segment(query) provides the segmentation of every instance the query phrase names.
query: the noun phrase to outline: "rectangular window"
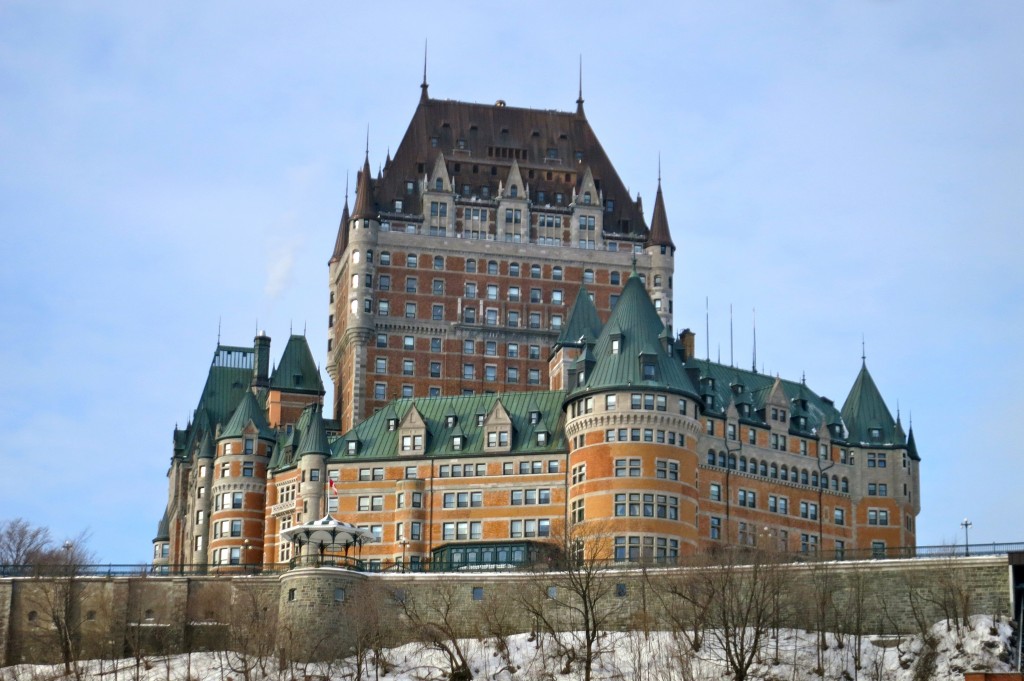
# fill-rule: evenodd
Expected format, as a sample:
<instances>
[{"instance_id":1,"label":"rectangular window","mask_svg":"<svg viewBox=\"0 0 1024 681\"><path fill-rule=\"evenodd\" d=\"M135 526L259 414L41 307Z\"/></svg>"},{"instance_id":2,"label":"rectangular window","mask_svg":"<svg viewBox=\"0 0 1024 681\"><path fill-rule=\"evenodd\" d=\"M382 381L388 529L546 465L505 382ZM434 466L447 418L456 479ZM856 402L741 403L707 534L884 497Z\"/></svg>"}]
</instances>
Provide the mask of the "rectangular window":
<instances>
[{"instance_id":1,"label":"rectangular window","mask_svg":"<svg viewBox=\"0 0 1024 681\"><path fill-rule=\"evenodd\" d=\"M721 484L712 483L710 486L709 493L710 499L713 501L721 501Z\"/></svg>"}]
</instances>

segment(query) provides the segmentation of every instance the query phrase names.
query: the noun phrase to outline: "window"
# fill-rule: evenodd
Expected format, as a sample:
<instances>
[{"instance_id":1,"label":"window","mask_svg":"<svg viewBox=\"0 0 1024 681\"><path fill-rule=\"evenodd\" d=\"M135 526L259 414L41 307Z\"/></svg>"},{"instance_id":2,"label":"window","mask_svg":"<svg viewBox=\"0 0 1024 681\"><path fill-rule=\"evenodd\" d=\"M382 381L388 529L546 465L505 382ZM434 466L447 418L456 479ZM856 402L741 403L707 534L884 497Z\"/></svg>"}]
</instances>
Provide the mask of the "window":
<instances>
[{"instance_id":1,"label":"window","mask_svg":"<svg viewBox=\"0 0 1024 681\"><path fill-rule=\"evenodd\" d=\"M641 460L638 458L631 458L629 459L616 459L614 463L614 473L615 477L641 477Z\"/></svg>"},{"instance_id":2,"label":"window","mask_svg":"<svg viewBox=\"0 0 1024 681\"><path fill-rule=\"evenodd\" d=\"M406 268L416 268L418 265L418 259L416 254L408 254L406 258Z\"/></svg>"},{"instance_id":3,"label":"window","mask_svg":"<svg viewBox=\"0 0 1024 681\"><path fill-rule=\"evenodd\" d=\"M738 503L741 507L756 508L756 491L740 489L738 492Z\"/></svg>"},{"instance_id":4,"label":"window","mask_svg":"<svg viewBox=\"0 0 1024 681\"><path fill-rule=\"evenodd\" d=\"M881 509L868 509L868 525L888 526L889 522L889 515L887 510Z\"/></svg>"},{"instance_id":5,"label":"window","mask_svg":"<svg viewBox=\"0 0 1024 681\"><path fill-rule=\"evenodd\" d=\"M552 279L560 282L563 278L563 272L562 267L556 266L552 268Z\"/></svg>"},{"instance_id":6,"label":"window","mask_svg":"<svg viewBox=\"0 0 1024 681\"><path fill-rule=\"evenodd\" d=\"M387 374L387 359L383 357L377 357L375 360L375 373L382 374Z\"/></svg>"},{"instance_id":7,"label":"window","mask_svg":"<svg viewBox=\"0 0 1024 681\"><path fill-rule=\"evenodd\" d=\"M475 601L482 601L484 597L484 587L472 587L472 599Z\"/></svg>"},{"instance_id":8,"label":"window","mask_svg":"<svg viewBox=\"0 0 1024 681\"><path fill-rule=\"evenodd\" d=\"M721 484L712 483L710 486L709 494L711 501L721 501Z\"/></svg>"},{"instance_id":9,"label":"window","mask_svg":"<svg viewBox=\"0 0 1024 681\"><path fill-rule=\"evenodd\" d=\"M231 498L231 509L241 509L243 506L243 492L233 492Z\"/></svg>"},{"instance_id":10,"label":"window","mask_svg":"<svg viewBox=\"0 0 1024 681\"><path fill-rule=\"evenodd\" d=\"M414 360L410 359L403 359L403 369L402 371L403 375L411 376L414 375Z\"/></svg>"},{"instance_id":11,"label":"window","mask_svg":"<svg viewBox=\"0 0 1024 681\"><path fill-rule=\"evenodd\" d=\"M709 535L711 539L715 540L719 540L721 537L721 517L710 517L710 530Z\"/></svg>"},{"instance_id":12,"label":"window","mask_svg":"<svg viewBox=\"0 0 1024 681\"><path fill-rule=\"evenodd\" d=\"M834 525L845 525L845 513L844 509L840 508L834 508Z\"/></svg>"},{"instance_id":13,"label":"window","mask_svg":"<svg viewBox=\"0 0 1024 681\"><path fill-rule=\"evenodd\" d=\"M818 507L816 503L800 501L800 518L815 520L818 518Z\"/></svg>"}]
</instances>

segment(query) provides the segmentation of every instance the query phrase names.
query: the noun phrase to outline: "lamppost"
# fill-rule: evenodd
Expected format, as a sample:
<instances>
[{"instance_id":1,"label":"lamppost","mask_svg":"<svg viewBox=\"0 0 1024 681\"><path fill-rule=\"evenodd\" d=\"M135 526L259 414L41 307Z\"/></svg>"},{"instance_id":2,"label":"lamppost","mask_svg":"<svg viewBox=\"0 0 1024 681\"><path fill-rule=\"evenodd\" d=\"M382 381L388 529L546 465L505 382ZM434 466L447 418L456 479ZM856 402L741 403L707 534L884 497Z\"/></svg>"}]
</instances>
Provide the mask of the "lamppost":
<instances>
[{"instance_id":1,"label":"lamppost","mask_svg":"<svg viewBox=\"0 0 1024 681\"><path fill-rule=\"evenodd\" d=\"M964 518L960 525L964 528L965 536L965 556L969 556L969 529L973 524L968 518Z\"/></svg>"},{"instance_id":2,"label":"lamppost","mask_svg":"<svg viewBox=\"0 0 1024 681\"><path fill-rule=\"evenodd\" d=\"M404 538L401 542L402 548L402 572L406 572L406 554L407 548L410 542Z\"/></svg>"}]
</instances>

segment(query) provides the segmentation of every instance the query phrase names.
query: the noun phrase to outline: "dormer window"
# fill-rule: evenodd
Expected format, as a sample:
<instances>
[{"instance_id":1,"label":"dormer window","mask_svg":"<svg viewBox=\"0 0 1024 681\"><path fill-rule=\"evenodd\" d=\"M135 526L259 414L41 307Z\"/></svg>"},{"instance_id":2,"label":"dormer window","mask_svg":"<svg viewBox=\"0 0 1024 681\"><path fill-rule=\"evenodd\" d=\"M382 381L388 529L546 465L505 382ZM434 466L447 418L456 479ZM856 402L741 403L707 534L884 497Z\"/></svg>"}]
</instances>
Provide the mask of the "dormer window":
<instances>
[{"instance_id":1,"label":"dormer window","mask_svg":"<svg viewBox=\"0 0 1024 681\"><path fill-rule=\"evenodd\" d=\"M584 205L590 205L592 202L592 197L590 192L589 191L584 193L583 197L583 201Z\"/></svg>"},{"instance_id":2,"label":"dormer window","mask_svg":"<svg viewBox=\"0 0 1024 681\"><path fill-rule=\"evenodd\" d=\"M530 411L530 425L536 425L540 420L540 415L541 415L539 411Z\"/></svg>"},{"instance_id":3,"label":"dormer window","mask_svg":"<svg viewBox=\"0 0 1024 681\"><path fill-rule=\"evenodd\" d=\"M879 440L881 437L881 429L877 428L871 428L869 431L870 438L874 440Z\"/></svg>"},{"instance_id":4,"label":"dormer window","mask_svg":"<svg viewBox=\"0 0 1024 681\"><path fill-rule=\"evenodd\" d=\"M457 421L457 417L453 414L447 415L445 420L446 426L450 428L455 426Z\"/></svg>"},{"instance_id":5,"label":"dormer window","mask_svg":"<svg viewBox=\"0 0 1024 681\"><path fill-rule=\"evenodd\" d=\"M359 443L357 440L349 440L347 443L347 451L348 455L353 456L358 453Z\"/></svg>"},{"instance_id":6,"label":"dormer window","mask_svg":"<svg viewBox=\"0 0 1024 681\"><path fill-rule=\"evenodd\" d=\"M656 380L657 376L657 366L653 359L647 358L641 358L642 376L643 380Z\"/></svg>"},{"instance_id":7,"label":"dormer window","mask_svg":"<svg viewBox=\"0 0 1024 681\"><path fill-rule=\"evenodd\" d=\"M512 185L510 186L509 191L509 196L512 198L516 198L518 195L518 189L517 185Z\"/></svg>"},{"instance_id":8,"label":"dormer window","mask_svg":"<svg viewBox=\"0 0 1024 681\"><path fill-rule=\"evenodd\" d=\"M621 340L617 338L613 338L611 342L611 350L612 354L619 354L621 347Z\"/></svg>"},{"instance_id":9,"label":"dormer window","mask_svg":"<svg viewBox=\"0 0 1024 681\"><path fill-rule=\"evenodd\" d=\"M435 181L435 190L438 191L442 191L443 189L443 182L442 178L437 178Z\"/></svg>"},{"instance_id":10,"label":"dormer window","mask_svg":"<svg viewBox=\"0 0 1024 681\"><path fill-rule=\"evenodd\" d=\"M455 450L460 450L463 448L463 444L464 438L460 435L456 435L452 437L452 448Z\"/></svg>"},{"instance_id":11,"label":"dormer window","mask_svg":"<svg viewBox=\"0 0 1024 681\"><path fill-rule=\"evenodd\" d=\"M537 445L542 446L546 446L548 442L548 432L538 432L536 435L536 439Z\"/></svg>"},{"instance_id":12,"label":"dormer window","mask_svg":"<svg viewBox=\"0 0 1024 681\"><path fill-rule=\"evenodd\" d=\"M476 424L478 427L482 427L484 423L485 415L482 413L478 413L476 416Z\"/></svg>"},{"instance_id":13,"label":"dormer window","mask_svg":"<svg viewBox=\"0 0 1024 681\"><path fill-rule=\"evenodd\" d=\"M393 431L397 429L398 424L398 420L395 416L394 418L388 418L388 430Z\"/></svg>"}]
</instances>

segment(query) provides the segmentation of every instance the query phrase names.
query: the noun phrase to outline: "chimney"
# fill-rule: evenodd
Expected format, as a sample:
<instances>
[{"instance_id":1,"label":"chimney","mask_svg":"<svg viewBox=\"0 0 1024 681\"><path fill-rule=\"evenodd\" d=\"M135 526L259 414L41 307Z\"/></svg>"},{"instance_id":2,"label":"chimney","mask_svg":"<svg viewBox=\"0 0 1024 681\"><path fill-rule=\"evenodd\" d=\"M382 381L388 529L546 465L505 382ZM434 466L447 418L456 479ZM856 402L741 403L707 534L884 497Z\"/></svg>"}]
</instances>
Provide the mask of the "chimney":
<instances>
[{"instance_id":1,"label":"chimney","mask_svg":"<svg viewBox=\"0 0 1024 681\"><path fill-rule=\"evenodd\" d=\"M695 352L695 334L688 328L680 332L679 336L680 344L682 351L683 358L684 363L694 356Z\"/></svg>"},{"instance_id":2,"label":"chimney","mask_svg":"<svg viewBox=\"0 0 1024 681\"><path fill-rule=\"evenodd\" d=\"M269 387L269 356L271 339L265 332L261 330L254 339L255 360L253 370L252 387L261 388Z\"/></svg>"}]
</instances>

